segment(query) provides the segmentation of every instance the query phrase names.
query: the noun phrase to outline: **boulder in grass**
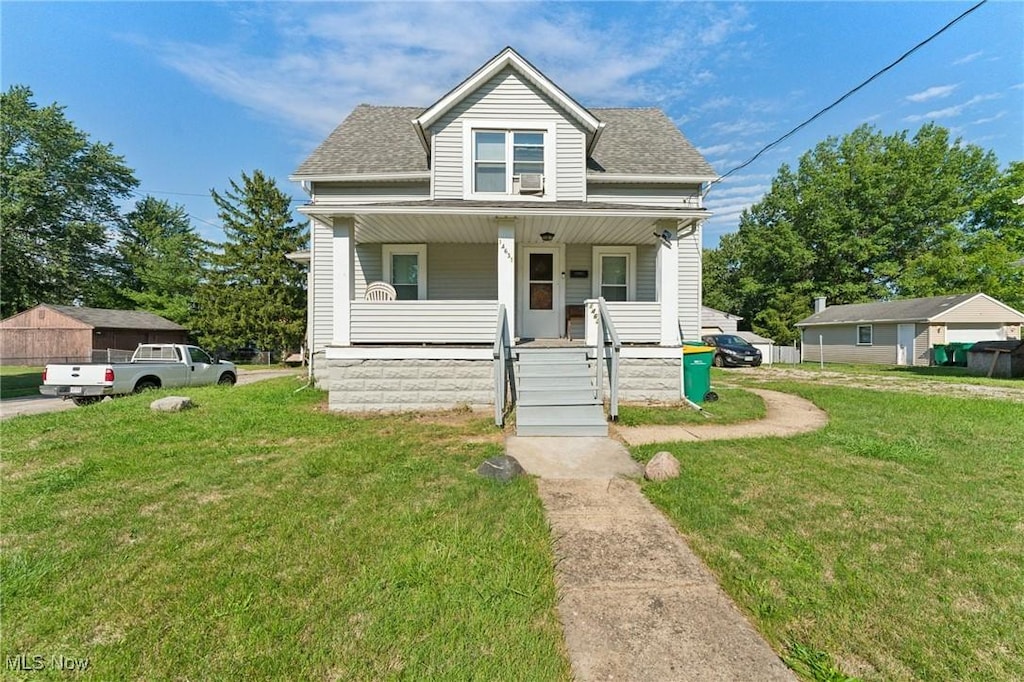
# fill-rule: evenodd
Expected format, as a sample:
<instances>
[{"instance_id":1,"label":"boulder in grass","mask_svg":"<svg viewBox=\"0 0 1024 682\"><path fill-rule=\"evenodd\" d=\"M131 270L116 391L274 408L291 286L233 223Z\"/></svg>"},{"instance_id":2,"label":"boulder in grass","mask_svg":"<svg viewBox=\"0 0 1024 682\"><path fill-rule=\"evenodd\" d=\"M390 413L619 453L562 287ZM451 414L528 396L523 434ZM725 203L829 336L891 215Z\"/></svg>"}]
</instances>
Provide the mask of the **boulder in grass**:
<instances>
[{"instance_id":1,"label":"boulder in grass","mask_svg":"<svg viewBox=\"0 0 1024 682\"><path fill-rule=\"evenodd\" d=\"M678 461L670 452L664 451L660 451L648 462L644 470L644 475L647 480L656 481L662 481L677 478L680 474L680 466Z\"/></svg>"},{"instance_id":2,"label":"boulder in grass","mask_svg":"<svg viewBox=\"0 0 1024 682\"><path fill-rule=\"evenodd\" d=\"M196 407L190 397L176 396L168 396L153 401L150 406L150 410L162 412L178 412Z\"/></svg>"},{"instance_id":3,"label":"boulder in grass","mask_svg":"<svg viewBox=\"0 0 1024 682\"><path fill-rule=\"evenodd\" d=\"M509 481L524 473L523 468L515 458L510 456L503 455L486 459L476 470L478 474L504 483Z\"/></svg>"}]
</instances>

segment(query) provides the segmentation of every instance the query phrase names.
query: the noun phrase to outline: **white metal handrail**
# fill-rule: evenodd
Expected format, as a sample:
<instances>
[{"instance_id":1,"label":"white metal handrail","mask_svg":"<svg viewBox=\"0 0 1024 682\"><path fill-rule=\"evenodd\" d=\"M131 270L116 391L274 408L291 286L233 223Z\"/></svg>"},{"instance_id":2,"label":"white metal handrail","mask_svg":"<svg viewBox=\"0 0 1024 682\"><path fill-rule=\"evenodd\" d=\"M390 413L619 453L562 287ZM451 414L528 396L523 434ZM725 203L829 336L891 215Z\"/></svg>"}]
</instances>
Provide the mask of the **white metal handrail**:
<instances>
[{"instance_id":1,"label":"white metal handrail","mask_svg":"<svg viewBox=\"0 0 1024 682\"><path fill-rule=\"evenodd\" d=\"M596 307L598 312L597 319L598 324L596 344L597 383L603 401L603 375L602 370L603 360L607 360L608 364L609 388L609 416L613 421L618 419L618 372L619 356L622 344L610 315L604 297L598 297Z\"/></svg>"},{"instance_id":2,"label":"white metal handrail","mask_svg":"<svg viewBox=\"0 0 1024 682\"><path fill-rule=\"evenodd\" d=\"M511 393L508 389L514 379L509 370L510 348L511 344L504 304L498 303L497 320L493 349L495 394L495 424L500 427L504 426L506 407L506 398L509 393L514 396L515 390L513 385Z\"/></svg>"}]
</instances>

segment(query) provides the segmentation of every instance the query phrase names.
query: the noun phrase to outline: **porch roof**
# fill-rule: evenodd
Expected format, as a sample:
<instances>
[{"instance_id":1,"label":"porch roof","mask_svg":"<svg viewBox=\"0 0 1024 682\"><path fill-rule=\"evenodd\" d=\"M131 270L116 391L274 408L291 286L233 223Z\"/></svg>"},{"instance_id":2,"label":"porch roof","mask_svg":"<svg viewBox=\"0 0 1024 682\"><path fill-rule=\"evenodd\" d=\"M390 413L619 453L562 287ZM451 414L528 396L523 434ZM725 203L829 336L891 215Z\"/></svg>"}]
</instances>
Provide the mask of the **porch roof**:
<instances>
[{"instance_id":1,"label":"porch roof","mask_svg":"<svg viewBox=\"0 0 1024 682\"><path fill-rule=\"evenodd\" d=\"M695 219L704 220L713 215L704 208L655 206L601 202L573 201L475 201L454 199L438 200L429 200L353 205L308 204L298 208L299 212L313 216L341 216L386 215L390 214L411 215L533 216L604 216L664 219Z\"/></svg>"},{"instance_id":2,"label":"porch roof","mask_svg":"<svg viewBox=\"0 0 1024 682\"><path fill-rule=\"evenodd\" d=\"M353 218L355 223L356 241L360 243L493 243L497 237L498 219L513 219L516 230L516 240L525 243L540 243L542 233L553 233L555 243L624 244L644 244L656 241L655 228L659 220L673 221L681 229L693 226L711 215L706 209L662 207L575 201L543 202L429 200L353 206L308 205L299 209L302 213L319 218Z\"/></svg>"}]
</instances>

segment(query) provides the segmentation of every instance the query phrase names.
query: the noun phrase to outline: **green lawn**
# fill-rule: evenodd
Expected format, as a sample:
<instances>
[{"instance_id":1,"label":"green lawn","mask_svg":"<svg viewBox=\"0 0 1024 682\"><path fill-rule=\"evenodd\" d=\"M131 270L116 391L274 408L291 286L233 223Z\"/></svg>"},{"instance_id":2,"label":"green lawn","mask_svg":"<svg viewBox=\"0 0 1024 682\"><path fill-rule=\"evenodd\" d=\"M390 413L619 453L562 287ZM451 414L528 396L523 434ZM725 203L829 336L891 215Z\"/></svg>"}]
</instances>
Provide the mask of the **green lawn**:
<instances>
[{"instance_id":1,"label":"green lawn","mask_svg":"<svg viewBox=\"0 0 1024 682\"><path fill-rule=\"evenodd\" d=\"M853 375L871 375L904 379L911 381L917 378L955 383L966 383L1017 388L1024 388L1024 380L1020 379L990 378L970 373L966 367L946 366L914 367L891 365L824 363L824 372L836 372ZM774 366L782 369L795 367L803 370L820 371L819 363L806 362L798 365L779 364Z\"/></svg>"},{"instance_id":2,"label":"green lawn","mask_svg":"<svg viewBox=\"0 0 1024 682\"><path fill-rule=\"evenodd\" d=\"M229 389L212 387L188 391L200 408L179 414L151 414L152 393L59 413L11 419L3 424L2 567L3 659L19 654L89 658L93 679L524 679L569 679L569 669L557 616L550 537L533 481L525 477L503 487L475 475L475 465L501 451L500 434L487 419L453 413L442 420L344 417L325 413L323 393L295 390L289 378ZM50 670L26 674L33 679L66 677Z\"/></svg>"},{"instance_id":3,"label":"green lawn","mask_svg":"<svg viewBox=\"0 0 1024 682\"><path fill-rule=\"evenodd\" d=\"M1007 401L879 392L837 387L779 384L771 387L803 395L829 412L831 422L823 431L794 438L644 446L634 452L641 461L666 448L679 456L683 475L672 482L646 484L648 496L670 516L769 640L808 679L843 679L839 672L866 680L1024 680L1024 406Z\"/></svg>"},{"instance_id":4,"label":"green lawn","mask_svg":"<svg viewBox=\"0 0 1024 682\"><path fill-rule=\"evenodd\" d=\"M0 399L13 398L39 394L38 388L42 383L42 367L33 367L0 365Z\"/></svg>"},{"instance_id":5,"label":"green lawn","mask_svg":"<svg viewBox=\"0 0 1024 682\"><path fill-rule=\"evenodd\" d=\"M677 403L654 406L638 405L621 405L619 409L619 423L625 426L687 424L728 424L763 418L765 414L765 406L763 400L757 395L745 390L732 388L715 388L714 390L719 396L719 400L702 404L707 416L684 403Z\"/></svg>"}]
</instances>

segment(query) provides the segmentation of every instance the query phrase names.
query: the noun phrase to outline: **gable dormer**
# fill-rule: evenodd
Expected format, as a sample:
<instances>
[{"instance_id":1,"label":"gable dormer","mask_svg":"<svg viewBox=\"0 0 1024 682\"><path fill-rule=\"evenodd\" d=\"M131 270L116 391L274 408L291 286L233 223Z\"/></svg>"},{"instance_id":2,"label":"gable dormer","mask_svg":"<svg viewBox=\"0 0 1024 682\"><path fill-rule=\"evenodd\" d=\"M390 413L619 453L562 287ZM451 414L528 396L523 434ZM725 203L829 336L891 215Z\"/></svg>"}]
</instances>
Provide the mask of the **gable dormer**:
<instances>
[{"instance_id":1,"label":"gable dormer","mask_svg":"<svg viewBox=\"0 0 1024 682\"><path fill-rule=\"evenodd\" d=\"M583 200L586 196L586 158L600 136L604 124L512 49L508 47L424 111L412 122L431 161L433 198L496 201L534 201Z\"/></svg>"}]
</instances>

